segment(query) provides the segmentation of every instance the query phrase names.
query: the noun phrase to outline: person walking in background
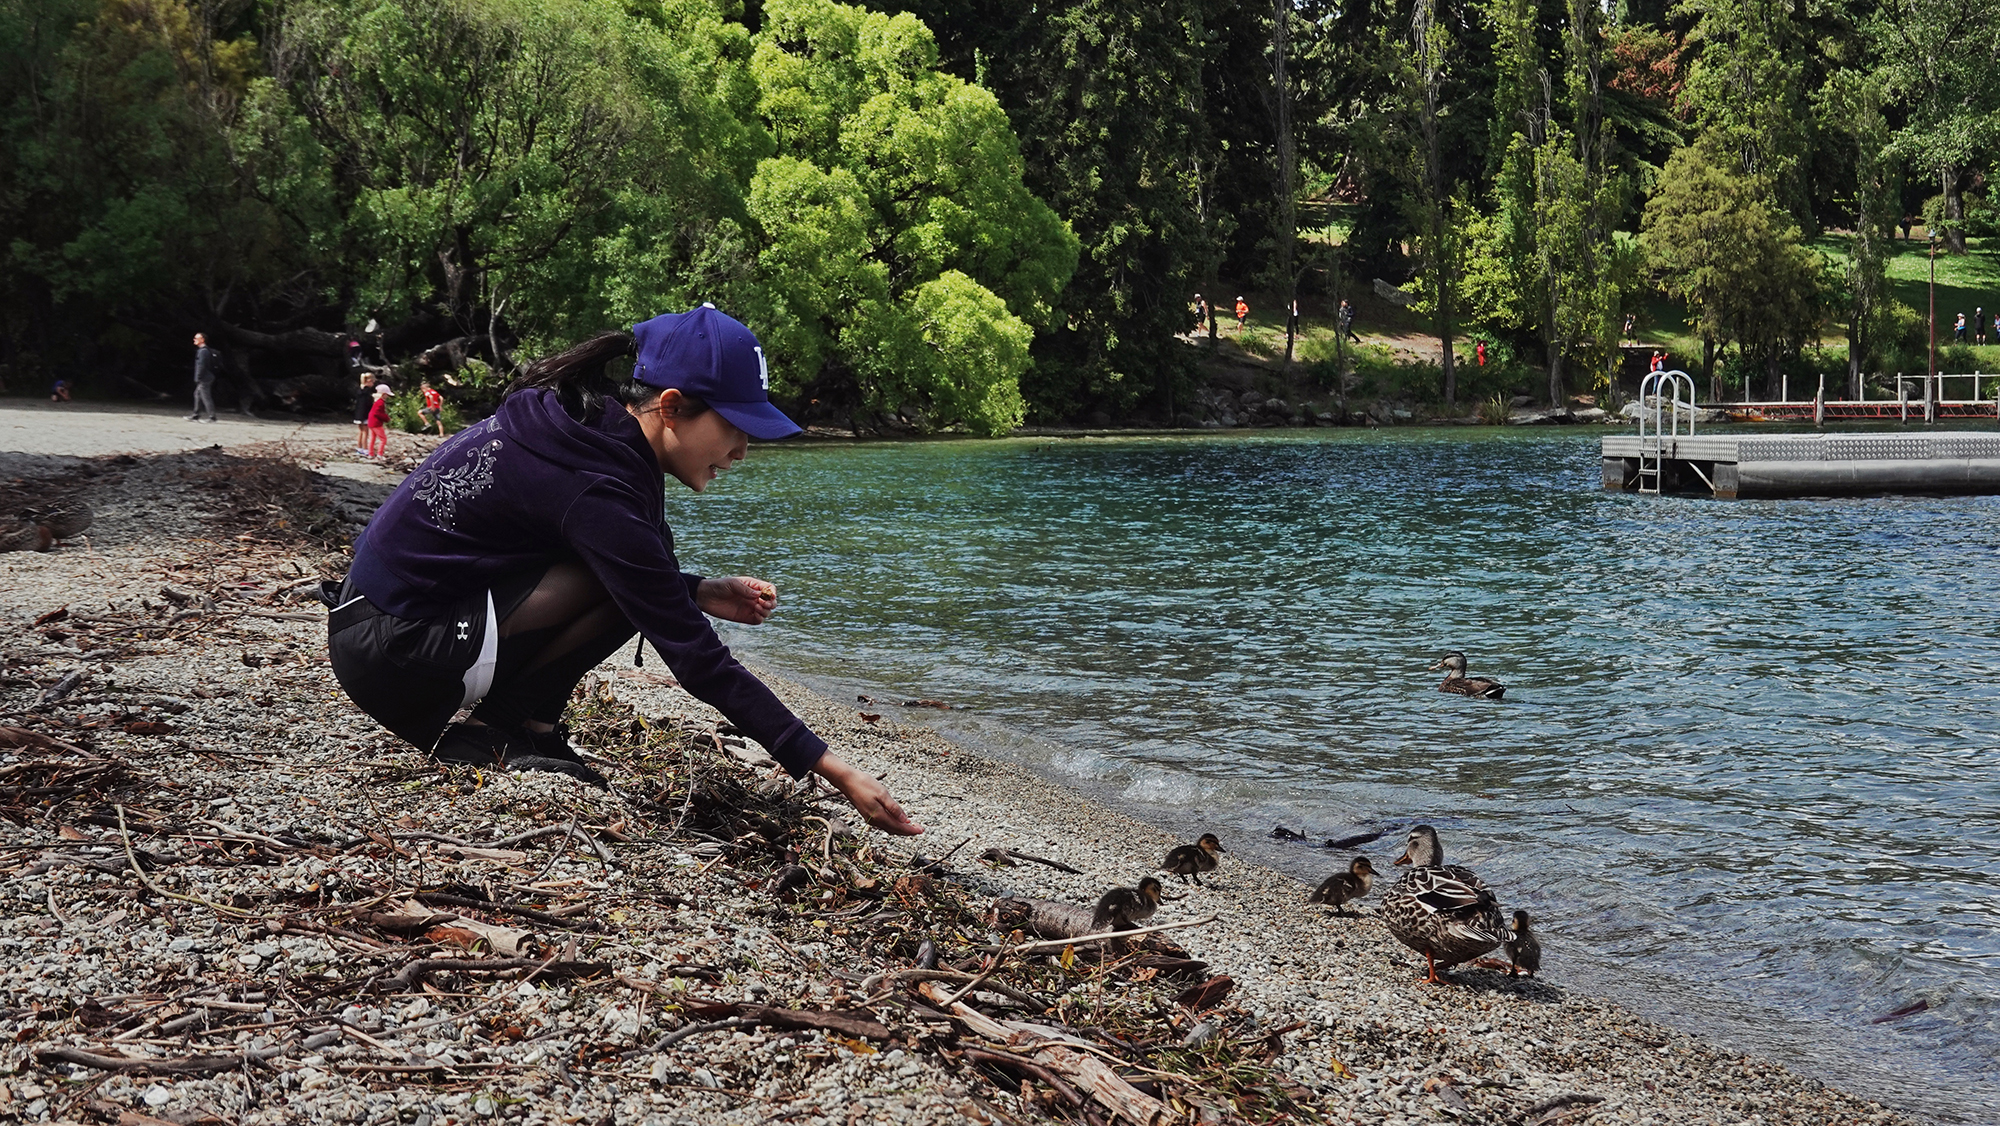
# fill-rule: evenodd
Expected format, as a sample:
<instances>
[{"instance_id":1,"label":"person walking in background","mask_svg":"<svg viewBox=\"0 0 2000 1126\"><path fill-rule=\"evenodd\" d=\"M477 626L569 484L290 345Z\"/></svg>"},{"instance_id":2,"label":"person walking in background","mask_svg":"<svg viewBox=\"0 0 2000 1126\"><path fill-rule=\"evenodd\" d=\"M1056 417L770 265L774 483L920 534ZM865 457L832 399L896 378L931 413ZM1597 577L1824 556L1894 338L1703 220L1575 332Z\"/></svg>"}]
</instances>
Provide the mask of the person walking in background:
<instances>
[{"instance_id":1,"label":"person walking in background","mask_svg":"<svg viewBox=\"0 0 2000 1126\"><path fill-rule=\"evenodd\" d=\"M443 405L441 395L426 378L421 384L422 404L419 410L420 419L427 425L435 424L439 438L445 437L441 414Z\"/></svg>"},{"instance_id":2,"label":"person walking in background","mask_svg":"<svg viewBox=\"0 0 2000 1126\"><path fill-rule=\"evenodd\" d=\"M1193 307L1196 332L1200 332L1206 324L1208 319L1208 306L1202 294L1195 293L1193 303Z\"/></svg>"},{"instance_id":3,"label":"person walking in background","mask_svg":"<svg viewBox=\"0 0 2000 1126\"><path fill-rule=\"evenodd\" d=\"M1631 339L1633 335L1635 324L1635 314L1631 313L1627 313L1624 318L1622 333L1623 339Z\"/></svg>"},{"instance_id":4,"label":"person walking in background","mask_svg":"<svg viewBox=\"0 0 2000 1126\"><path fill-rule=\"evenodd\" d=\"M1649 372L1660 372L1665 370L1666 355L1663 351L1655 349L1652 354L1650 361Z\"/></svg>"},{"instance_id":5,"label":"person walking in background","mask_svg":"<svg viewBox=\"0 0 2000 1126\"><path fill-rule=\"evenodd\" d=\"M367 456L369 439L369 419L375 400L374 392L375 380L373 374L363 370L358 375L359 384L355 395L353 407L353 420L357 427L357 441L354 453L359 456Z\"/></svg>"},{"instance_id":6,"label":"person walking in background","mask_svg":"<svg viewBox=\"0 0 2000 1126\"><path fill-rule=\"evenodd\" d=\"M1967 340L1967 319L1965 314L1961 312L1955 315L1954 330L1954 339L1957 344L1964 344Z\"/></svg>"},{"instance_id":7,"label":"person walking in background","mask_svg":"<svg viewBox=\"0 0 2000 1126\"><path fill-rule=\"evenodd\" d=\"M50 398L50 402L66 402L71 400L71 392L69 382L65 379L58 379L53 383Z\"/></svg>"},{"instance_id":8,"label":"person walking in background","mask_svg":"<svg viewBox=\"0 0 2000 1126\"><path fill-rule=\"evenodd\" d=\"M1348 300L1343 299L1340 303L1337 315L1337 331L1356 344L1362 341L1352 329L1354 313L1353 308Z\"/></svg>"},{"instance_id":9,"label":"person walking in background","mask_svg":"<svg viewBox=\"0 0 2000 1126\"><path fill-rule=\"evenodd\" d=\"M1250 308L1240 294L1236 300L1234 308L1239 330L1239 337L1243 332L1247 322L1247 318Z\"/></svg>"},{"instance_id":10,"label":"person walking in background","mask_svg":"<svg viewBox=\"0 0 2000 1126\"><path fill-rule=\"evenodd\" d=\"M1481 340L1476 343L1475 353L1477 365L1482 367L1485 366L1487 359L1487 346L1485 341Z\"/></svg>"},{"instance_id":11,"label":"person walking in background","mask_svg":"<svg viewBox=\"0 0 2000 1126\"><path fill-rule=\"evenodd\" d=\"M1987 332L1987 316L1984 312L1983 307L1976 307L1973 319L1974 336L1976 343L1982 346L1986 344Z\"/></svg>"},{"instance_id":12,"label":"person walking in background","mask_svg":"<svg viewBox=\"0 0 2000 1126\"><path fill-rule=\"evenodd\" d=\"M387 384L377 384L374 389L370 410L367 420L368 445L363 455L370 458L379 458L386 455L387 439L388 402L391 392Z\"/></svg>"},{"instance_id":13,"label":"person walking in background","mask_svg":"<svg viewBox=\"0 0 2000 1126\"><path fill-rule=\"evenodd\" d=\"M216 351L207 345L205 334L198 332L193 335L193 344L195 348L194 375L193 413L186 417L190 420L200 421L205 406L208 416L205 422L212 423L216 421L216 416L212 390L215 377Z\"/></svg>"}]
</instances>

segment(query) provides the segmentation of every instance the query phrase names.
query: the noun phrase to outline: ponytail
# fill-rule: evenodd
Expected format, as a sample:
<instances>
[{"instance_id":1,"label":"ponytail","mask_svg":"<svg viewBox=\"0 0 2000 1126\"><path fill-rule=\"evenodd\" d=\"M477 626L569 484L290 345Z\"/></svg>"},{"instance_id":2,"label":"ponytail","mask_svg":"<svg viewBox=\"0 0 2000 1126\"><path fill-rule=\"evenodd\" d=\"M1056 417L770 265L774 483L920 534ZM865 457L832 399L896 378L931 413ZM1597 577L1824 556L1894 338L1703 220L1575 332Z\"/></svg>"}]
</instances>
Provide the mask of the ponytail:
<instances>
[{"instance_id":1,"label":"ponytail","mask_svg":"<svg viewBox=\"0 0 2000 1126\"><path fill-rule=\"evenodd\" d=\"M508 386L502 398L524 391L543 389L554 391L565 412L578 421L594 422L601 417L609 401L634 409L658 398L662 389L631 378L629 371L618 379L607 370L613 362L634 356L635 338L628 332L612 331L597 335L555 355L534 362ZM703 401L683 395L679 412L681 416L695 416L709 408Z\"/></svg>"}]
</instances>

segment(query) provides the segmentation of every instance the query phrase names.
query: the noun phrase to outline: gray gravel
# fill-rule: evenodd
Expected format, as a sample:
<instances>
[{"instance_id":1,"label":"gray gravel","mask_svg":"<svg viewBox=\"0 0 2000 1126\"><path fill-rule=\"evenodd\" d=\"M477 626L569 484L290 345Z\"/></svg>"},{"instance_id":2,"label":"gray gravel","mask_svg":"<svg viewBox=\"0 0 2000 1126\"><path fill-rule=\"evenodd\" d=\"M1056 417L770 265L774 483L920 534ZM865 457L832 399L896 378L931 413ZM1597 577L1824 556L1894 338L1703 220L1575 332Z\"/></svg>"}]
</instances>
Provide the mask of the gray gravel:
<instances>
[{"instance_id":1,"label":"gray gravel","mask_svg":"<svg viewBox=\"0 0 2000 1126\"><path fill-rule=\"evenodd\" d=\"M119 800L149 816L212 826L214 841L133 836L133 846L166 856L155 881L226 910L148 894L129 870L118 828L77 820L0 828L0 1120L190 1120L206 1112L232 1122L911 1122L1041 1120L1038 1109L968 1083L936 1059L810 1033L752 1029L702 1036L579 1079L577 1053L642 1047L682 1024L674 997L839 1001L855 983L845 947L777 933L765 897L714 867L714 846L642 847L599 840L610 863L561 833L489 853L423 837L425 833L484 843L567 822L615 826L631 815L621 796L548 776L442 776L348 706L325 667L323 631L299 577L343 565L338 554L231 547L185 484L188 465L168 457L124 466L91 487L100 517L89 544L0 558L0 727L18 723L44 687L78 667L87 679L71 697L34 713L130 761L138 777ZM1421 986L1419 960L1388 938L1374 917L1340 918L1304 903L1307 887L1228 857L1206 884L1163 906L1156 923L1219 913L1222 921L1175 937L1237 983L1239 999L1271 1028L1293 1025L1280 1066L1324 1099L1330 1120L1375 1122L1892 1123L1912 1120L1765 1062L1726 1051L1560 986L1561 947L1547 951L1555 982L1466 970L1458 987ZM994 845L1064 861L1082 876L1029 864L985 874L994 888L1087 904L1110 883L1133 883L1201 824L1168 834L912 726L862 720L859 709L773 677L774 686L844 755L880 773L932 834L916 844L933 855L956 845L959 869ZM304 904L353 902L377 889L450 884L503 891L535 885L543 898L586 905L608 930L575 936L523 921L528 947L613 966L614 980L513 982L462 976L440 994L331 992L323 1006L307 999L316 986L400 967L410 955L337 933L273 931L266 921ZM209 1077L128 1076L35 1061L34 1052L64 1046L165 1058L249 1051L269 1059ZM715 714L622 655L599 672L616 694L659 722L712 726ZM122 642L115 621L167 622L177 612L163 586L227 587L170 642ZM66 604L72 627L59 639L29 627L34 618ZM61 464L0 453L0 479ZM344 501L358 517L384 482L361 476ZM323 843L321 849L260 849L258 840ZM0 748L0 771L27 758Z\"/></svg>"}]
</instances>

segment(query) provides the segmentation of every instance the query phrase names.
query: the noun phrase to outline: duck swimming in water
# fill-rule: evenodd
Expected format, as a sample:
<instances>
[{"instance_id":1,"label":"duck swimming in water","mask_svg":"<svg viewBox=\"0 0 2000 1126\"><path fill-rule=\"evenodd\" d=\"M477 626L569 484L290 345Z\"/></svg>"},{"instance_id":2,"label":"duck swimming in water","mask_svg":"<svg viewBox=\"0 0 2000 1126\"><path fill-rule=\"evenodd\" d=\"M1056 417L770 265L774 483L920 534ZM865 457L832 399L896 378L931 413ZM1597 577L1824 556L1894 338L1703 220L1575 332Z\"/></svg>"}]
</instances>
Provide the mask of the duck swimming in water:
<instances>
[{"instance_id":1,"label":"duck swimming in water","mask_svg":"<svg viewBox=\"0 0 2000 1126\"><path fill-rule=\"evenodd\" d=\"M1429 670L1445 669L1448 675L1439 685L1440 692L1494 700L1502 699L1506 689L1500 682L1487 678L1473 678L1466 676L1467 660L1462 652L1453 651L1446 653Z\"/></svg>"},{"instance_id":2,"label":"duck swimming in water","mask_svg":"<svg viewBox=\"0 0 2000 1126\"><path fill-rule=\"evenodd\" d=\"M1195 845L1182 845L1170 850L1159 868L1200 885L1199 873L1214 871L1219 864L1215 855L1225 851L1216 836L1211 833L1203 835Z\"/></svg>"},{"instance_id":3,"label":"duck swimming in water","mask_svg":"<svg viewBox=\"0 0 2000 1126\"><path fill-rule=\"evenodd\" d=\"M1137 888L1114 887L1106 891L1098 901L1093 911L1091 930L1098 933L1128 929L1153 916L1164 897L1163 886L1157 878L1149 876L1141 880Z\"/></svg>"},{"instance_id":4,"label":"duck swimming in water","mask_svg":"<svg viewBox=\"0 0 2000 1126\"><path fill-rule=\"evenodd\" d=\"M1327 878L1309 897L1309 903L1324 904L1335 908L1336 912L1344 914L1343 905L1366 895L1370 889L1374 872L1371 861L1365 856L1357 856L1352 860L1348 871L1337 873Z\"/></svg>"},{"instance_id":5,"label":"duck swimming in water","mask_svg":"<svg viewBox=\"0 0 2000 1126\"><path fill-rule=\"evenodd\" d=\"M1473 960L1500 946L1510 932L1493 893L1469 868L1445 865L1443 848L1433 827L1419 824L1409 831L1405 853L1395 863L1412 865L1411 870L1384 894L1378 914L1393 937L1427 957L1429 983L1446 984L1438 970Z\"/></svg>"},{"instance_id":6,"label":"duck swimming in water","mask_svg":"<svg viewBox=\"0 0 2000 1126\"><path fill-rule=\"evenodd\" d=\"M1509 975L1514 976L1517 971L1525 971L1532 976L1538 974L1541 958L1541 950L1538 938L1530 931L1530 919L1526 910L1517 910L1513 913L1512 932L1503 944L1509 960Z\"/></svg>"}]
</instances>

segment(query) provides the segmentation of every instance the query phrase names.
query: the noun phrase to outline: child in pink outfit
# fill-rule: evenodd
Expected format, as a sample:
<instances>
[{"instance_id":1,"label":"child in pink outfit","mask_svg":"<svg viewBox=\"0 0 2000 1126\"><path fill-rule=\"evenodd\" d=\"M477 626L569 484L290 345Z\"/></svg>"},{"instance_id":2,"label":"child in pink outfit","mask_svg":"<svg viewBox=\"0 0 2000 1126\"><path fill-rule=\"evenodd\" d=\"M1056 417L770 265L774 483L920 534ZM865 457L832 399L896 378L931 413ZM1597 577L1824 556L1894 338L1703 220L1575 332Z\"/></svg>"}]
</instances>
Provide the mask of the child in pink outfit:
<instances>
[{"instance_id":1,"label":"child in pink outfit","mask_svg":"<svg viewBox=\"0 0 2000 1126\"><path fill-rule=\"evenodd\" d=\"M387 438L386 425L388 413L387 403L390 396L390 390L386 384L378 384L375 389L374 400L368 415L368 448L366 456L378 459L386 454Z\"/></svg>"}]
</instances>

